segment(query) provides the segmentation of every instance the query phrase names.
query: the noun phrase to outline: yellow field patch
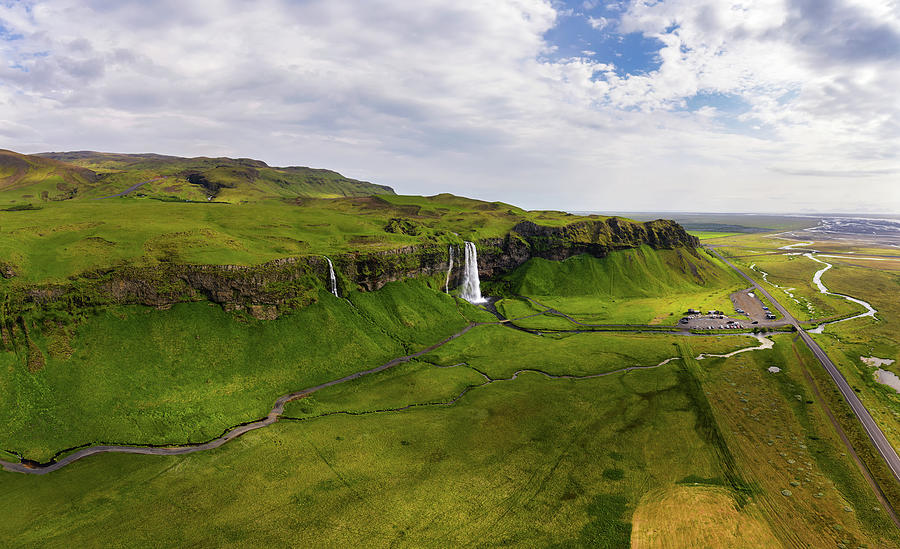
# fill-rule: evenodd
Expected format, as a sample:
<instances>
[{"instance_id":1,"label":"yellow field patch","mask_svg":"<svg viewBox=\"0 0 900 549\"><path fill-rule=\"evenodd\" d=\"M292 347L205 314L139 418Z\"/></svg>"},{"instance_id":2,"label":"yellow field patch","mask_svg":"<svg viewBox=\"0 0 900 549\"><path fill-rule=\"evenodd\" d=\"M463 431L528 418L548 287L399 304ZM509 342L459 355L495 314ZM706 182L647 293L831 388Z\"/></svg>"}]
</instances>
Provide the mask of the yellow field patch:
<instances>
[{"instance_id":1,"label":"yellow field patch","mask_svg":"<svg viewBox=\"0 0 900 549\"><path fill-rule=\"evenodd\" d=\"M763 521L737 509L735 502L726 489L706 486L676 486L662 491L655 491L644 495L633 515L631 545L633 549L700 547L758 548L782 546Z\"/></svg>"}]
</instances>

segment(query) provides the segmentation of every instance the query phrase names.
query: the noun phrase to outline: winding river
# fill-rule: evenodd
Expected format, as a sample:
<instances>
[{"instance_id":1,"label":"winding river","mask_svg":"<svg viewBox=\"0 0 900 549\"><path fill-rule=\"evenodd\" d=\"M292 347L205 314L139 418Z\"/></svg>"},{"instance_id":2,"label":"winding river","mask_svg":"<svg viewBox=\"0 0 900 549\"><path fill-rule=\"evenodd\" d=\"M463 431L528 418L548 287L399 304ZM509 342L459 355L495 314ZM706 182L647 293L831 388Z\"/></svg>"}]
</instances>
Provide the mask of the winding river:
<instances>
[{"instance_id":1,"label":"winding river","mask_svg":"<svg viewBox=\"0 0 900 549\"><path fill-rule=\"evenodd\" d=\"M814 274L813 278L813 282L821 293L843 298L849 301L863 306L866 310L864 313L838 320L821 324L813 329L807 330L809 333L822 334L825 326L864 317L874 317L877 312L868 302L847 295L831 292L828 289L821 280L823 274L833 267L833 265L817 258L811 253L804 254L804 256L812 260L825 266Z\"/></svg>"}]
</instances>

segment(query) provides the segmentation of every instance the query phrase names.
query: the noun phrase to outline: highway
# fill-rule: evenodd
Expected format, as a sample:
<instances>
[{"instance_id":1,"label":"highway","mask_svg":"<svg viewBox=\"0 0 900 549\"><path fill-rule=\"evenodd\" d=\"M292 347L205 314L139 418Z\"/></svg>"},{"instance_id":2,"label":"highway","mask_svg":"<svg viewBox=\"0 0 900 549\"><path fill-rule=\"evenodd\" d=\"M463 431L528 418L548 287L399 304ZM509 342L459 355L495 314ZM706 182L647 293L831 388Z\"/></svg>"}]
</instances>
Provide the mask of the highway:
<instances>
[{"instance_id":1,"label":"highway","mask_svg":"<svg viewBox=\"0 0 900 549\"><path fill-rule=\"evenodd\" d=\"M814 340L801 327L799 322L763 287L715 250L709 249L709 251L723 261L753 285L755 289L767 298L773 305L790 323L796 327L800 336L834 381L844 398L862 425L871 441L892 472L896 480L900 483L900 457L886 438L852 388L828 356Z\"/></svg>"},{"instance_id":2,"label":"highway","mask_svg":"<svg viewBox=\"0 0 900 549\"><path fill-rule=\"evenodd\" d=\"M144 181L138 183L119 193L113 195L97 198L93 200L101 200L111 198L124 196L130 193L144 185L148 183L168 178L170 176L160 176Z\"/></svg>"}]
</instances>

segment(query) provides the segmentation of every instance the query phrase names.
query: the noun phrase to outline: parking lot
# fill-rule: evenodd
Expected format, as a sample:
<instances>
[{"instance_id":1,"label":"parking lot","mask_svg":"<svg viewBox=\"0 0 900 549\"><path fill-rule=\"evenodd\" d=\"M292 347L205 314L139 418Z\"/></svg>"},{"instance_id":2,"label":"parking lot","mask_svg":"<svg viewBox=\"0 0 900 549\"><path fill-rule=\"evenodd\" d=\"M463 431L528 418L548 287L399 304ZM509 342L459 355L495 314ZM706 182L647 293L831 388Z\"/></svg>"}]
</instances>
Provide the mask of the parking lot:
<instances>
[{"instance_id":1,"label":"parking lot","mask_svg":"<svg viewBox=\"0 0 900 549\"><path fill-rule=\"evenodd\" d=\"M738 329L749 330L755 327L779 327L785 325L785 321L772 318L773 315L752 291L748 289L739 291L731 294L732 310L728 311L708 310L692 310L683 316L679 322L679 326L685 329L710 330Z\"/></svg>"}]
</instances>

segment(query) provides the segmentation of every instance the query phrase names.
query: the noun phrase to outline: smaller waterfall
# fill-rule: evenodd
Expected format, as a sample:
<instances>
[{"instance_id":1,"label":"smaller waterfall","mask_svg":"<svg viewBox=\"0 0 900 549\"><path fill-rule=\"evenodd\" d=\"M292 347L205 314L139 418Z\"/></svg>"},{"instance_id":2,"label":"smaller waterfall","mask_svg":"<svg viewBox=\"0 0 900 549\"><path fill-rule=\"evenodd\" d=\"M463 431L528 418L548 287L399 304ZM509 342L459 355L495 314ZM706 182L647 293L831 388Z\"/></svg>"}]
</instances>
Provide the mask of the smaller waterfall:
<instances>
[{"instance_id":1,"label":"smaller waterfall","mask_svg":"<svg viewBox=\"0 0 900 549\"><path fill-rule=\"evenodd\" d=\"M445 284L445 293L449 293L449 286L451 274L454 266L454 249L453 245L449 245L449 263L448 270L446 275Z\"/></svg>"},{"instance_id":2,"label":"smaller waterfall","mask_svg":"<svg viewBox=\"0 0 900 549\"><path fill-rule=\"evenodd\" d=\"M473 304L482 303L488 301L482 297L480 289L480 283L477 260L477 251L474 243L465 241L464 268L462 286L460 297Z\"/></svg>"},{"instance_id":3,"label":"smaller waterfall","mask_svg":"<svg viewBox=\"0 0 900 549\"><path fill-rule=\"evenodd\" d=\"M330 290L333 295L340 297L337 289L335 272L333 266L332 261L327 256L323 256L326 260L328 265L329 273Z\"/></svg>"}]
</instances>

